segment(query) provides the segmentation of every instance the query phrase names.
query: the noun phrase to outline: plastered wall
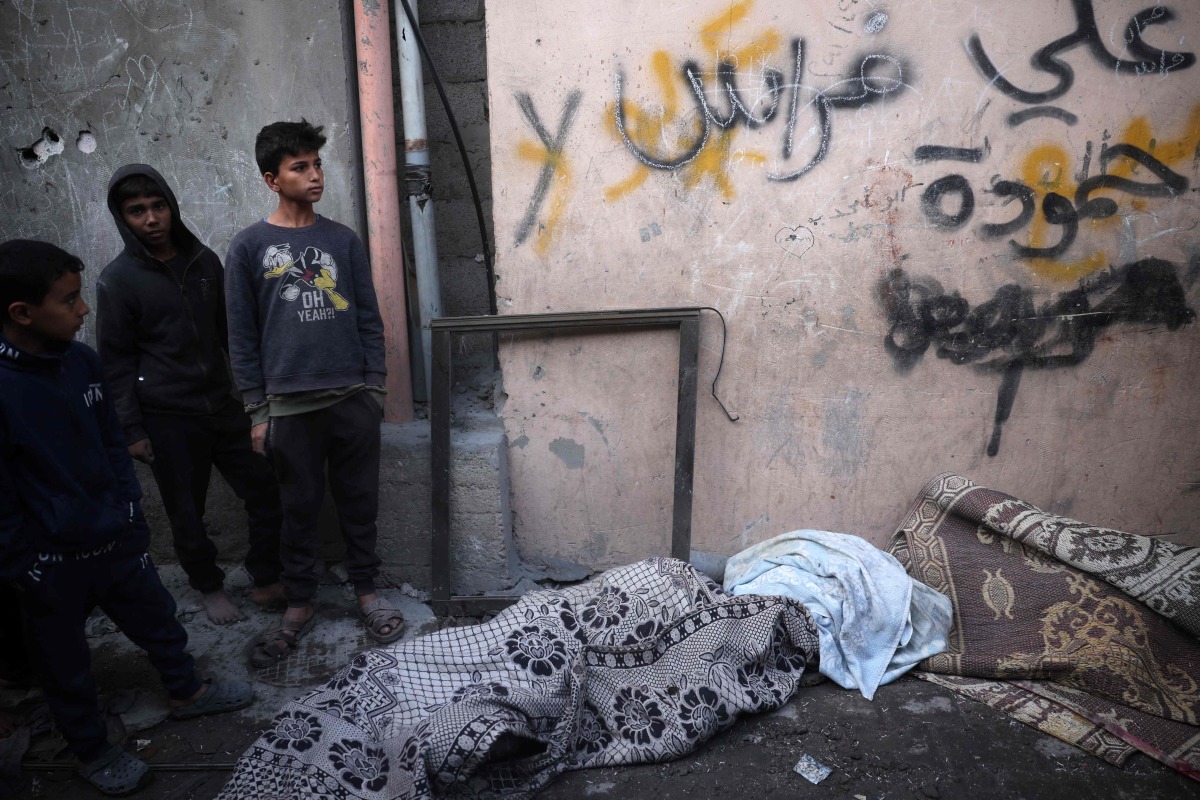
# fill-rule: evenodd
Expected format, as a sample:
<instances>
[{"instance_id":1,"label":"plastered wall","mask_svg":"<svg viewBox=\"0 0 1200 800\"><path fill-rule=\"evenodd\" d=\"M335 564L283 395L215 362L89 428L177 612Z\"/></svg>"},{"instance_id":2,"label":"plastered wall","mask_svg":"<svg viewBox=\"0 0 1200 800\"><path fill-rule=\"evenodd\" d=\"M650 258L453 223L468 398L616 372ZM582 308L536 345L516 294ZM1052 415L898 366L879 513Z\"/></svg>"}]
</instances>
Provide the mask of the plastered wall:
<instances>
[{"instance_id":1,"label":"plastered wall","mask_svg":"<svg viewBox=\"0 0 1200 800\"><path fill-rule=\"evenodd\" d=\"M718 392L736 423L706 393L719 365L721 324L707 311L702 329L693 535L695 548L728 554L787 529L813 527L861 534L882 545L926 479L952 470L1060 513L1199 545L1200 475L1196 409L1200 251L1200 4L1117 0L702 2L695 3L507 0L487 4L495 236L501 313L697 305L718 308L730 325ZM509 435L516 539L527 558L551 554L601 566L666 551L669 542L676 358L674 339L662 333L507 340L502 347L504 390L497 403Z\"/></svg>"},{"instance_id":2,"label":"plastered wall","mask_svg":"<svg viewBox=\"0 0 1200 800\"><path fill-rule=\"evenodd\" d=\"M318 211L360 229L356 119L354 99L352 40L343 25L343 6L335 0L202 0L186 3L157 0L3 0L0 11L0 238L41 238L60 245L85 259L85 297L90 300L98 272L121 250L121 242L105 203L107 181L115 169L129 162L147 162L163 173L178 194L185 223L222 257L233 234L273 209L273 196L263 184L253 158L254 136L269 121L305 118L324 126L330 141L322 153L326 166L326 191Z\"/></svg>"}]
</instances>

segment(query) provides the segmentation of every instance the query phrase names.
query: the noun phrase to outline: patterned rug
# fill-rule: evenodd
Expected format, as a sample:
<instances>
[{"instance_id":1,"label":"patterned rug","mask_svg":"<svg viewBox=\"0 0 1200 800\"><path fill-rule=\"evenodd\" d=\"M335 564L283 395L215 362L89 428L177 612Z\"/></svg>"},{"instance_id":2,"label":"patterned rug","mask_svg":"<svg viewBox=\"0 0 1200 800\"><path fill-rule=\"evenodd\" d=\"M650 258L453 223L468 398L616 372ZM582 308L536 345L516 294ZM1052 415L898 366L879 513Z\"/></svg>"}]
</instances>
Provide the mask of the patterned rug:
<instances>
[{"instance_id":1,"label":"patterned rug","mask_svg":"<svg viewBox=\"0 0 1200 800\"><path fill-rule=\"evenodd\" d=\"M738 715L777 709L818 674L818 636L811 618L798 602L783 598L729 595L686 563L659 557L613 570L586 584L561 590L530 593L486 624L445 630L387 648L363 652L323 687L286 706L263 735L244 754L219 798L335 797L339 798L528 797L563 770L662 761L680 757L732 724Z\"/></svg>"},{"instance_id":2,"label":"patterned rug","mask_svg":"<svg viewBox=\"0 0 1200 800\"><path fill-rule=\"evenodd\" d=\"M893 538L889 549L914 578L951 597L955 611L947 651L921 663L927 678L986 703L1013 717L1119 765L1134 747L1200 780L1200 642L1196 637L1200 588L1200 551L1138 535L1092 526L1042 511L1014 497L975 485L959 475L939 475L924 488Z\"/></svg>"}]
</instances>

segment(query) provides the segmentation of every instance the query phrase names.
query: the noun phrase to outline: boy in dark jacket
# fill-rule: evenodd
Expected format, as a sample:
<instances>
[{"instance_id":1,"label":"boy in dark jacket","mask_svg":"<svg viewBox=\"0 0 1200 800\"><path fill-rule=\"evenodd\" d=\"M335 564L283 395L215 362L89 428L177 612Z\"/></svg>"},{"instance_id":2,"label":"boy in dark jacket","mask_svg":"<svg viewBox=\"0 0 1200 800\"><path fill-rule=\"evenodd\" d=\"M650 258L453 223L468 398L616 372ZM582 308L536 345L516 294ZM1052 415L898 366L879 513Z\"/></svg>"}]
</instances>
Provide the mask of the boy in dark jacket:
<instances>
[{"instance_id":1,"label":"boy in dark jacket","mask_svg":"<svg viewBox=\"0 0 1200 800\"><path fill-rule=\"evenodd\" d=\"M225 575L216 562L217 548L208 536L203 519L209 480L214 464L246 507L250 546L244 564L254 583L253 600L262 605L283 602L279 575L279 539L282 516L277 484L267 460L251 449L250 422L234 393L226 359L227 339L222 266L216 254L200 242L181 220L175 195L160 174L148 165L130 164L116 171L109 184L108 205L126 248L103 270L98 283L98 348L131 456L151 465L171 526L175 551L191 585L201 593L207 616L218 625L246 618L223 589Z\"/></svg>"},{"instance_id":2,"label":"boy in dark jacket","mask_svg":"<svg viewBox=\"0 0 1200 800\"><path fill-rule=\"evenodd\" d=\"M351 229L316 214L313 206L323 195L324 179L319 150L326 141L319 128L303 122L277 122L262 128L256 140L256 160L268 187L278 196L278 207L269 217L240 232L232 241L227 259L230 353L234 374L254 423L252 435L257 450L268 449L280 480L285 518L282 540L282 577L288 605L279 631L265 636L256 647L251 663L261 665L286 656L313 623L313 600L317 587L317 520L328 474L346 548L345 567L358 599L358 610L367 633L380 643L395 641L405 629L402 615L377 595L375 581L380 563L376 550L380 455L380 427L385 374L383 325L363 244Z\"/></svg>"},{"instance_id":3,"label":"boy in dark jacket","mask_svg":"<svg viewBox=\"0 0 1200 800\"><path fill-rule=\"evenodd\" d=\"M0 580L18 589L29 634L30 654L57 726L82 764L81 774L103 793L122 794L137 790L149 777L147 765L107 742L85 635L85 620L98 605L127 636L146 651L166 687L177 719L244 708L255 696L248 684L229 680L201 681L186 650L187 633L176 619L174 598L163 586L147 551L149 533L140 506L141 493L96 353L73 339L89 310L81 295L80 260L54 246L38 241L16 240L0 244L0 563Z\"/></svg>"}]
</instances>

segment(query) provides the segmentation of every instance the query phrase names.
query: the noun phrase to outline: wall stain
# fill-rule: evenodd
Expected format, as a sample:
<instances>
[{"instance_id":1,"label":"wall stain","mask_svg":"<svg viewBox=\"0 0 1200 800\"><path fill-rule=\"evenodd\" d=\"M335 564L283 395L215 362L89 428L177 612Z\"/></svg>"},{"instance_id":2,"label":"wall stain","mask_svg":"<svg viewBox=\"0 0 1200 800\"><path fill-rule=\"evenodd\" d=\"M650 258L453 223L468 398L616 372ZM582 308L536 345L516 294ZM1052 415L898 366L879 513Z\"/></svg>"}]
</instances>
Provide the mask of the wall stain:
<instances>
[{"instance_id":1,"label":"wall stain","mask_svg":"<svg viewBox=\"0 0 1200 800\"><path fill-rule=\"evenodd\" d=\"M550 452L557 456L568 469L582 469L585 461L585 447L573 440L561 437L554 440L549 446Z\"/></svg>"},{"instance_id":2,"label":"wall stain","mask_svg":"<svg viewBox=\"0 0 1200 800\"><path fill-rule=\"evenodd\" d=\"M601 421L591 416L587 416L587 421L597 432L606 446L611 446L605 432L605 426Z\"/></svg>"},{"instance_id":3,"label":"wall stain","mask_svg":"<svg viewBox=\"0 0 1200 800\"><path fill-rule=\"evenodd\" d=\"M860 390L852 390L844 398L828 400L823 411L824 430L822 441L826 454L828 475L839 478L852 478L856 476L858 469L866 464L870 449L869 435L864 431L863 424L867 393Z\"/></svg>"}]
</instances>

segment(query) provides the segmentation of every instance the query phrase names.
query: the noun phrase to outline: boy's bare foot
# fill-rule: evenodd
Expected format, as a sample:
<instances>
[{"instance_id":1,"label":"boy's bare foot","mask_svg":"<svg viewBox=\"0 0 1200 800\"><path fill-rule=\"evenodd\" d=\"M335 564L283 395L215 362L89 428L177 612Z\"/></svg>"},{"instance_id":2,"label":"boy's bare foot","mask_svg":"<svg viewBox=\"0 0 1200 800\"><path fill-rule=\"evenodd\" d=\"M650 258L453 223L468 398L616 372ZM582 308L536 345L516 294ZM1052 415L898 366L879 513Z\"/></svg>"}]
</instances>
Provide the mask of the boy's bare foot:
<instances>
[{"instance_id":1,"label":"boy's bare foot","mask_svg":"<svg viewBox=\"0 0 1200 800\"><path fill-rule=\"evenodd\" d=\"M223 625L247 619L245 615L233 602L222 587L212 592L202 594L202 604L210 621L218 625Z\"/></svg>"},{"instance_id":2,"label":"boy's bare foot","mask_svg":"<svg viewBox=\"0 0 1200 800\"><path fill-rule=\"evenodd\" d=\"M286 608L286 598L282 584L277 582L269 585L253 588L251 595L252 601L263 610L278 611Z\"/></svg>"}]
</instances>

